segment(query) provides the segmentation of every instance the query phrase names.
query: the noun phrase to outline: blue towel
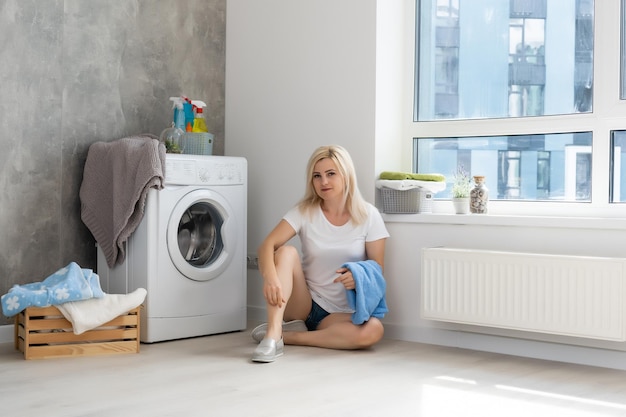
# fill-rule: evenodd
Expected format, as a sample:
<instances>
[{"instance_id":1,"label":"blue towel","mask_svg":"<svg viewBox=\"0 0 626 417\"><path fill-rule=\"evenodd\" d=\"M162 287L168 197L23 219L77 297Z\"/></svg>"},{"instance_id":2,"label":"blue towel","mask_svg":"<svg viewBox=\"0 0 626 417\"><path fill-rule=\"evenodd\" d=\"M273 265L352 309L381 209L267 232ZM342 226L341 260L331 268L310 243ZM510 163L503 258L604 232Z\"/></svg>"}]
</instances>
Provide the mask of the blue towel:
<instances>
[{"instance_id":1,"label":"blue towel","mask_svg":"<svg viewBox=\"0 0 626 417\"><path fill-rule=\"evenodd\" d=\"M44 281L22 285L14 285L9 291L0 298L4 315L8 317L15 315L30 306L45 307L52 305L58 305L66 302L83 300L93 298L101 298L105 296L100 286L98 275L89 269L82 269L74 261L45 279Z\"/></svg>"},{"instance_id":2,"label":"blue towel","mask_svg":"<svg viewBox=\"0 0 626 417\"><path fill-rule=\"evenodd\" d=\"M348 268L352 273L355 283L355 290L346 290L349 307L355 310L352 316L352 323L359 325L369 320L370 317L382 318L388 311L385 298L386 287L386 283L382 274L382 270L379 264L372 260L345 263L343 267Z\"/></svg>"}]
</instances>

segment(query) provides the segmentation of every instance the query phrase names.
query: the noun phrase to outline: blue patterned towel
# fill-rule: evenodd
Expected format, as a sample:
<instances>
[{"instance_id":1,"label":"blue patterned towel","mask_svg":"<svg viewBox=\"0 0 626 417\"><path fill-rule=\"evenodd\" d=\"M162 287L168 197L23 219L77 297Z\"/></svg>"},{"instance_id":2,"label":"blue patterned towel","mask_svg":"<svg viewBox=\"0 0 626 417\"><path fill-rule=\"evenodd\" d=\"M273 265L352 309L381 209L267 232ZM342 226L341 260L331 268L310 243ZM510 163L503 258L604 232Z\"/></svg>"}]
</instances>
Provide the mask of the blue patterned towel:
<instances>
[{"instance_id":1,"label":"blue patterned towel","mask_svg":"<svg viewBox=\"0 0 626 417\"><path fill-rule=\"evenodd\" d=\"M386 283L382 274L382 270L379 264L372 260L353 262L345 263L342 267L348 268L352 273L355 283L355 290L346 290L349 307L355 310L351 318L353 323L358 325L368 321L370 317L382 318L388 311L385 298L386 288Z\"/></svg>"},{"instance_id":2,"label":"blue patterned towel","mask_svg":"<svg viewBox=\"0 0 626 417\"><path fill-rule=\"evenodd\" d=\"M52 305L58 305L66 302L82 300L93 298L102 298L104 294L100 286L98 275L89 269L82 269L73 262L45 279L43 282L39 282L21 285L14 285L8 292L0 298L3 314L8 317L14 316L28 307L34 306L39 307L46 307Z\"/></svg>"}]
</instances>

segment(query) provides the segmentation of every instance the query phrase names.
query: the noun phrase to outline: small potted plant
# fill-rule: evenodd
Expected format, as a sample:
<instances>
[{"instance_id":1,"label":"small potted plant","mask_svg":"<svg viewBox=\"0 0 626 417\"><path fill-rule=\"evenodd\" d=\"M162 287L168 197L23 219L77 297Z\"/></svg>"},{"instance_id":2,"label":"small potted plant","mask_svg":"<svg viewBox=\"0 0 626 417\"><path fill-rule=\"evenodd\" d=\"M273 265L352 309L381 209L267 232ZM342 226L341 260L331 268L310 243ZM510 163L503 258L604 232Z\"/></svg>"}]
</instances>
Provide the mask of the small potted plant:
<instances>
[{"instance_id":1,"label":"small potted plant","mask_svg":"<svg viewBox=\"0 0 626 417\"><path fill-rule=\"evenodd\" d=\"M472 187L471 177L461 164L457 169L453 176L454 180L452 187L452 200L456 214L465 214L469 213L469 208L470 194Z\"/></svg>"}]
</instances>

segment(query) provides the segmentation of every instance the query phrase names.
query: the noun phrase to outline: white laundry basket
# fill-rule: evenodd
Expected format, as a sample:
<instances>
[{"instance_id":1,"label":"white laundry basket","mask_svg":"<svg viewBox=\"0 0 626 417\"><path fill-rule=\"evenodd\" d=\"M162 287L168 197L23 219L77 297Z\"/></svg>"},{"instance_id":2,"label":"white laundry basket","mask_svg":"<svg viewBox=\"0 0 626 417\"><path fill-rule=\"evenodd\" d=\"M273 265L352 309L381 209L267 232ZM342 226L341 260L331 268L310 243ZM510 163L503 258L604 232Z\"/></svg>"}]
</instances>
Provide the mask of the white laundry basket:
<instances>
[{"instance_id":1,"label":"white laundry basket","mask_svg":"<svg viewBox=\"0 0 626 417\"><path fill-rule=\"evenodd\" d=\"M406 190L398 190L386 187L382 187L377 189L380 194L379 203L379 208L382 213L397 214L404 214L419 213L420 188L414 188Z\"/></svg>"},{"instance_id":2,"label":"white laundry basket","mask_svg":"<svg viewBox=\"0 0 626 417\"><path fill-rule=\"evenodd\" d=\"M419 191L419 196L418 213L432 213L433 205L434 193L426 189L420 188Z\"/></svg>"}]
</instances>

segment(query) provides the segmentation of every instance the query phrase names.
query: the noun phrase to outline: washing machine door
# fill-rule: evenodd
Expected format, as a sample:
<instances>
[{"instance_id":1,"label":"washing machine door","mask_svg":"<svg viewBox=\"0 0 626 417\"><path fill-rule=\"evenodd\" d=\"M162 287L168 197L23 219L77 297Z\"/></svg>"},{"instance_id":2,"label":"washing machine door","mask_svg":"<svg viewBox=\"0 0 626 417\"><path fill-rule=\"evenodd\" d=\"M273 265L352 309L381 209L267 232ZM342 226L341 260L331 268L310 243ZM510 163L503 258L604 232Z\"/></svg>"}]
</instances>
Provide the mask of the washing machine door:
<instances>
[{"instance_id":1,"label":"washing machine door","mask_svg":"<svg viewBox=\"0 0 626 417\"><path fill-rule=\"evenodd\" d=\"M226 199L216 192L208 189L199 189L190 192L180 199L172 211L168 224L167 233L167 247L171 260L180 273L191 280L200 281L208 281L220 275L229 264L235 251L235 247L238 243L235 234L236 219L233 218L233 212Z\"/></svg>"}]
</instances>

